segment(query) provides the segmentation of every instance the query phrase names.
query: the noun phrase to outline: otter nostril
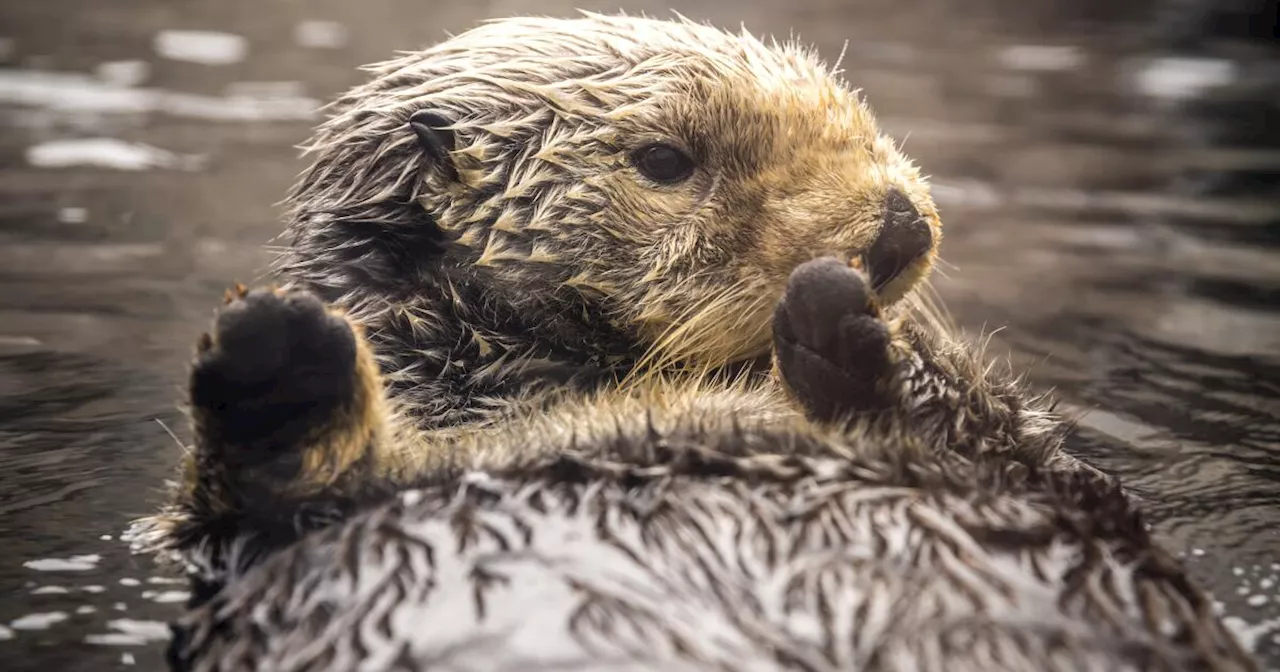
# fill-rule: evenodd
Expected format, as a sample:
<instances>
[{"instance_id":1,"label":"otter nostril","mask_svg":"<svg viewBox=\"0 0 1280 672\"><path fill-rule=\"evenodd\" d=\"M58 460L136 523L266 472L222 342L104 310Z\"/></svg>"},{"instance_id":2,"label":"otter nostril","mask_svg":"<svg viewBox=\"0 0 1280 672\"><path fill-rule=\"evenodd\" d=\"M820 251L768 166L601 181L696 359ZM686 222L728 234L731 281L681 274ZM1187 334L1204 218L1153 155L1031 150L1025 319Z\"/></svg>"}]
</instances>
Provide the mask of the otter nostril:
<instances>
[{"instance_id":1,"label":"otter nostril","mask_svg":"<svg viewBox=\"0 0 1280 672\"><path fill-rule=\"evenodd\" d=\"M900 189L892 188L887 193L884 204L887 213L899 213L908 214L913 217L919 217L918 212L907 196Z\"/></svg>"},{"instance_id":2,"label":"otter nostril","mask_svg":"<svg viewBox=\"0 0 1280 672\"><path fill-rule=\"evenodd\" d=\"M874 289L882 288L894 279L914 261L929 250L933 242L933 235L928 223L902 191L894 188L887 193L884 203L883 223L879 235L867 251L865 259Z\"/></svg>"}]
</instances>

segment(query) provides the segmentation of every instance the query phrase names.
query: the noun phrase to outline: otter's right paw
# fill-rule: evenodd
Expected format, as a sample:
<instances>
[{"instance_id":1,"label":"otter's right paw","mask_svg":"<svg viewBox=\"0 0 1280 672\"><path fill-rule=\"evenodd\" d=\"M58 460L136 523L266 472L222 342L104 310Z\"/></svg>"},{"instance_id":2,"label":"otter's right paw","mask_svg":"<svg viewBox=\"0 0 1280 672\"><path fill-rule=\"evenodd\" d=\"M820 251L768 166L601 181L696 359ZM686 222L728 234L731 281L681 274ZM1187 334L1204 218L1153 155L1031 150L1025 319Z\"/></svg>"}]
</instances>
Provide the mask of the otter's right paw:
<instances>
[{"instance_id":1,"label":"otter's right paw","mask_svg":"<svg viewBox=\"0 0 1280 672\"><path fill-rule=\"evenodd\" d=\"M802 264L792 272L782 299L775 310L773 321L774 344L778 370L784 382L812 418L821 421L831 421L855 411L871 409L878 405L877 386L890 368L889 349L891 333L880 317L874 294L864 274L834 258L821 258Z\"/></svg>"}]
</instances>

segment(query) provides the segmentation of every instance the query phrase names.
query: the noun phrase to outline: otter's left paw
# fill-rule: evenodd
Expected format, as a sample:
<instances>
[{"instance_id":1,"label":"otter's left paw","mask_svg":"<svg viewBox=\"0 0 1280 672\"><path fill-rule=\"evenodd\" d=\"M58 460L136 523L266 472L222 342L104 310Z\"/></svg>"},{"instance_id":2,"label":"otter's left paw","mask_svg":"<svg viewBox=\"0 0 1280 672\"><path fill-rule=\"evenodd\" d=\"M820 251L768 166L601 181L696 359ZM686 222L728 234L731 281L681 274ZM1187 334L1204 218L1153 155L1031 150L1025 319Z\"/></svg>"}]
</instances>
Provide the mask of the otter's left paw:
<instances>
[{"instance_id":1,"label":"otter's left paw","mask_svg":"<svg viewBox=\"0 0 1280 672\"><path fill-rule=\"evenodd\" d=\"M183 458L182 480L162 513L140 522L132 536L137 548L183 559L202 569L199 582L219 583L224 573L240 571L238 563L288 544L302 534L346 515L353 493L370 482L375 455L387 435L388 411L376 360L359 324L307 292L237 287L228 294L211 333L201 337L189 379L190 414L195 445Z\"/></svg>"},{"instance_id":2,"label":"otter's left paw","mask_svg":"<svg viewBox=\"0 0 1280 672\"><path fill-rule=\"evenodd\" d=\"M874 294L864 274L834 258L821 258L801 265L791 274L784 294L774 313L773 330L778 369L784 381L811 417L821 421L830 421L854 411L868 409L877 405L877 386L890 367L889 350L891 335L888 327L880 318Z\"/></svg>"},{"instance_id":3,"label":"otter's left paw","mask_svg":"<svg viewBox=\"0 0 1280 672\"><path fill-rule=\"evenodd\" d=\"M223 458L227 449L262 453L237 456L252 459L272 458L275 451L298 448L292 444L317 428L330 424L333 415L354 403L357 389L356 339L348 322L328 312L325 305L309 294L259 289L247 292L238 288L216 320L214 336L202 338L190 382L191 400L208 446L223 449Z\"/></svg>"}]
</instances>

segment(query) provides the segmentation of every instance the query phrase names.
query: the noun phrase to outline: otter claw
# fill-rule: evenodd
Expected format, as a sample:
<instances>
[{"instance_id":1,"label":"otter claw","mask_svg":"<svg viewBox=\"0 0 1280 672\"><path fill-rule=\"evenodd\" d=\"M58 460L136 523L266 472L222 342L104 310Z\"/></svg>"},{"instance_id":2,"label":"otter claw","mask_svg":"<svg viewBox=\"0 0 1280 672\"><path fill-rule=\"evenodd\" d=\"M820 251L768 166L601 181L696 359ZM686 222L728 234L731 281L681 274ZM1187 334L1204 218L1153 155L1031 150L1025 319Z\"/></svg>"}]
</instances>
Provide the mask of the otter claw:
<instances>
[{"instance_id":1,"label":"otter claw","mask_svg":"<svg viewBox=\"0 0 1280 672\"><path fill-rule=\"evenodd\" d=\"M809 414L817 420L830 421L850 412L870 408L876 404L878 383L889 368L890 329L880 318L878 305L865 274L852 264L847 265L834 258L822 258L802 264L791 274L783 297L775 311L773 322L775 348L780 375Z\"/></svg>"},{"instance_id":2,"label":"otter claw","mask_svg":"<svg viewBox=\"0 0 1280 672\"><path fill-rule=\"evenodd\" d=\"M224 305L227 305L238 299L242 299L246 297L248 293L248 289L242 283L236 283L231 287L224 291L223 301Z\"/></svg>"}]
</instances>

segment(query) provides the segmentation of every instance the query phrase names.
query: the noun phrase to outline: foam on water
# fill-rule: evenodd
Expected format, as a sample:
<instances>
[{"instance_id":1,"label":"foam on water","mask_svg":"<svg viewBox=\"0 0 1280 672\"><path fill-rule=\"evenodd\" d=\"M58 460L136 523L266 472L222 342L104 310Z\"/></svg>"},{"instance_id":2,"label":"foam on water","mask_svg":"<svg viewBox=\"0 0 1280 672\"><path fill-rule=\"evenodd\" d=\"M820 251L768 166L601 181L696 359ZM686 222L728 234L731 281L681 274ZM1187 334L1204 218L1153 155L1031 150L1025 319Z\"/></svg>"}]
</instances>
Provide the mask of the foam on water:
<instances>
[{"instance_id":1,"label":"foam on water","mask_svg":"<svg viewBox=\"0 0 1280 672\"><path fill-rule=\"evenodd\" d=\"M149 77L151 69L150 64L145 61L137 60L125 60L123 61L110 61L99 64L95 69L95 73L99 79L108 84L123 87L134 87L139 85Z\"/></svg>"},{"instance_id":2,"label":"foam on water","mask_svg":"<svg viewBox=\"0 0 1280 672\"><path fill-rule=\"evenodd\" d=\"M345 46L349 39L349 34L345 26L337 22L316 20L308 20L299 23L295 26L293 34L295 42L301 46L318 49L336 49Z\"/></svg>"},{"instance_id":3,"label":"foam on water","mask_svg":"<svg viewBox=\"0 0 1280 672\"><path fill-rule=\"evenodd\" d=\"M1232 567L1231 574L1239 579L1235 592L1252 613L1239 613L1224 618L1224 623L1235 635L1246 649L1257 652L1267 636L1271 637L1272 643L1280 644L1280 593L1274 590L1280 578L1280 563L1270 563L1269 567L1260 563L1249 567L1239 566Z\"/></svg>"},{"instance_id":4,"label":"foam on water","mask_svg":"<svg viewBox=\"0 0 1280 672\"><path fill-rule=\"evenodd\" d=\"M1238 69L1235 63L1224 59L1173 57L1151 59L1138 66L1133 76L1133 83L1140 94L1155 98L1179 100L1197 97L1209 89L1229 84L1238 77Z\"/></svg>"},{"instance_id":5,"label":"foam on water","mask_svg":"<svg viewBox=\"0 0 1280 672\"><path fill-rule=\"evenodd\" d=\"M1075 70L1082 66L1085 61L1085 54L1078 48L1073 46L1037 45L1012 45L997 51L997 61L1004 67L1015 70L1047 72Z\"/></svg>"},{"instance_id":6,"label":"foam on water","mask_svg":"<svg viewBox=\"0 0 1280 672\"><path fill-rule=\"evenodd\" d=\"M66 559L52 558L41 559L24 562L22 566L37 571L48 571L52 572L63 571L87 571L95 569L101 558L100 554L76 555Z\"/></svg>"},{"instance_id":7,"label":"foam on water","mask_svg":"<svg viewBox=\"0 0 1280 672\"><path fill-rule=\"evenodd\" d=\"M158 113L176 117L220 121L307 121L313 119L320 104L316 99L296 94L282 95L278 89L267 95L258 95L233 88L227 95L219 96L175 92L154 88L137 88L123 87L84 73L10 69L0 69L0 103L42 108L50 111L109 114L139 114Z\"/></svg>"},{"instance_id":8,"label":"foam on water","mask_svg":"<svg viewBox=\"0 0 1280 672\"><path fill-rule=\"evenodd\" d=\"M34 167L53 169L77 167L89 167L131 171L139 171L157 168L183 170L196 170L203 166L206 157L199 155L183 155L142 143L133 143L111 138L82 138L50 141L29 147L26 153L27 162Z\"/></svg>"},{"instance_id":9,"label":"foam on water","mask_svg":"<svg viewBox=\"0 0 1280 672\"><path fill-rule=\"evenodd\" d=\"M56 612L32 613L14 620L9 623L9 627L14 630L44 630L49 628L70 618L65 612L55 611Z\"/></svg>"},{"instance_id":10,"label":"foam on water","mask_svg":"<svg viewBox=\"0 0 1280 672\"><path fill-rule=\"evenodd\" d=\"M158 55L168 59L210 65L228 65L242 61L247 56L249 49L248 41L242 36L215 31L165 30L157 34L153 41L153 48Z\"/></svg>"},{"instance_id":11,"label":"foam on water","mask_svg":"<svg viewBox=\"0 0 1280 672\"><path fill-rule=\"evenodd\" d=\"M80 224L85 223L88 219L88 209L81 207L64 207L59 209L57 218L60 223L69 224ZM104 540L110 540L110 535L102 535L107 538Z\"/></svg>"},{"instance_id":12,"label":"foam on water","mask_svg":"<svg viewBox=\"0 0 1280 672\"><path fill-rule=\"evenodd\" d=\"M155 641L163 641L169 638L169 630L167 625L161 622L130 619L114 619L106 623L107 627L115 632L89 634L84 639L85 643L112 646L136 646Z\"/></svg>"}]
</instances>

